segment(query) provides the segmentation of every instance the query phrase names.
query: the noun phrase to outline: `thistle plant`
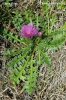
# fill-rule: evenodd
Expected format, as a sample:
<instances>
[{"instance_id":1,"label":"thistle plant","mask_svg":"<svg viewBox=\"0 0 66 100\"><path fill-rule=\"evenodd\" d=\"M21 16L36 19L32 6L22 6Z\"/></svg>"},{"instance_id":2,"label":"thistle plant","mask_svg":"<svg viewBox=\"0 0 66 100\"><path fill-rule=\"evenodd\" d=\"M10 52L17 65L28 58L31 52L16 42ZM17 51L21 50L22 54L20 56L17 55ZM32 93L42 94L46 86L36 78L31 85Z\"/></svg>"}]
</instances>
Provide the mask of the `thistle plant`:
<instances>
[{"instance_id":1,"label":"thistle plant","mask_svg":"<svg viewBox=\"0 0 66 100\"><path fill-rule=\"evenodd\" d=\"M22 91L26 91L27 93L31 95L36 90L37 86L38 79L39 75L39 71L40 67L46 63L47 64L49 69L51 68L51 59L48 54L48 51L54 51L62 47L64 44L66 40L66 23L61 27L57 29L53 30L53 25L56 24L56 15L54 18L54 14L52 17L48 12L50 11L50 7L46 6L47 7L43 6L42 9L42 10L45 9L45 12L43 14L45 15L43 20L43 17L41 15L36 18L36 15L32 13L33 12L29 10L24 12L24 14L22 14L18 11L10 13L9 14L11 17L11 19L9 20L15 29L15 32L13 32L6 27L3 28L1 34L4 38L5 39L11 43L11 47L6 49L6 53L5 55L7 60L6 65L10 71L10 76L9 76L12 81L12 83L16 86L18 84L23 83L23 86ZM50 24L49 26L48 20L49 18L52 19ZM30 22L30 18L32 18L32 23ZM14 15L14 16L12 15L13 13ZM4 23L5 19L3 22ZM29 16L30 15L32 16Z\"/></svg>"},{"instance_id":2,"label":"thistle plant","mask_svg":"<svg viewBox=\"0 0 66 100\"><path fill-rule=\"evenodd\" d=\"M16 36L12 36L13 34L11 33L11 37L7 39L11 40L13 37L14 41L17 41L14 43L18 43L18 42L23 45L20 47L18 47L18 49L12 52L11 55L12 56L13 56L11 60L7 63L7 66L10 67L11 71L11 75L10 77L14 85L16 85L20 83L21 81L22 80L24 84L24 86L22 90L26 90L27 93L31 95L35 90L37 87L37 82L39 74L39 70L37 70L41 68L39 67L45 63L47 64L50 69L51 65L51 59L48 55L48 50L56 50L62 46L63 46L65 41L66 41L66 35L65 31L63 31L60 29L56 31L52 32L52 33L51 37L47 37L43 39L42 38L42 34L43 36L42 32L39 32L37 28L32 24L27 24L29 25L23 25L21 30L19 34L20 36L20 40L17 36L17 39ZM7 35L10 35L10 33L7 32Z\"/></svg>"}]
</instances>

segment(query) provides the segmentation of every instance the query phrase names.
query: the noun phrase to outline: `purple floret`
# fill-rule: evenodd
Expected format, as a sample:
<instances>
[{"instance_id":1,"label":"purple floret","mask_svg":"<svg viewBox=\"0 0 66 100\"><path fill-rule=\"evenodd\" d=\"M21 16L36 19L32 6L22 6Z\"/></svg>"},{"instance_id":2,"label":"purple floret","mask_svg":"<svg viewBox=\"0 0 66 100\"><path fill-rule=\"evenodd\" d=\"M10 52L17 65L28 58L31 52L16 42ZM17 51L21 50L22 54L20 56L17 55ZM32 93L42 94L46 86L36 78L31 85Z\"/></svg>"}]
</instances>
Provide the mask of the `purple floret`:
<instances>
[{"instance_id":1,"label":"purple floret","mask_svg":"<svg viewBox=\"0 0 66 100\"><path fill-rule=\"evenodd\" d=\"M29 24L27 25L23 25L22 29L21 30L21 36L25 38L33 38L33 37L38 35L38 30L33 24Z\"/></svg>"}]
</instances>

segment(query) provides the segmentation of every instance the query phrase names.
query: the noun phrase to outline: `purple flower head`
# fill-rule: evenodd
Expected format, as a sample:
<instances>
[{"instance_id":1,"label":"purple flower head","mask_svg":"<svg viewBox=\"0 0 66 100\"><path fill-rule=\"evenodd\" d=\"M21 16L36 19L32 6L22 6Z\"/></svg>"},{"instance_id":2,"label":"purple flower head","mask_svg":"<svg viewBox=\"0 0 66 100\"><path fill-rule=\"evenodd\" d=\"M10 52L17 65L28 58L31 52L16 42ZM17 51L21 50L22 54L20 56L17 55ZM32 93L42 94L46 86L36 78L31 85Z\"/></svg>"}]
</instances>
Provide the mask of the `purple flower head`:
<instances>
[{"instance_id":1,"label":"purple flower head","mask_svg":"<svg viewBox=\"0 0 66 100\"><path fill-rule=\"evenodd\" d=\"M33 38L33 37L38 35L38 29L32 24L26 24L28 25L23 25L22 29L21 30L21 36L23 36L25 38Z\"/></svg>"}]
</instances>

